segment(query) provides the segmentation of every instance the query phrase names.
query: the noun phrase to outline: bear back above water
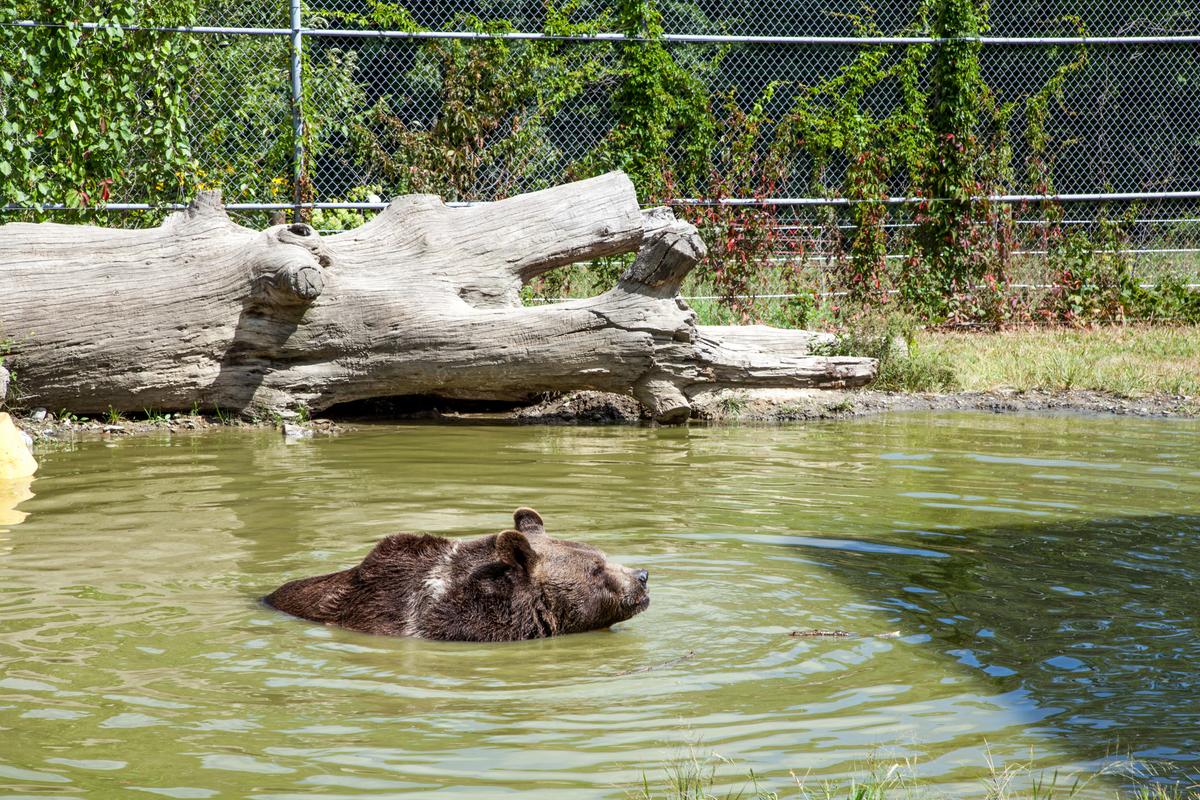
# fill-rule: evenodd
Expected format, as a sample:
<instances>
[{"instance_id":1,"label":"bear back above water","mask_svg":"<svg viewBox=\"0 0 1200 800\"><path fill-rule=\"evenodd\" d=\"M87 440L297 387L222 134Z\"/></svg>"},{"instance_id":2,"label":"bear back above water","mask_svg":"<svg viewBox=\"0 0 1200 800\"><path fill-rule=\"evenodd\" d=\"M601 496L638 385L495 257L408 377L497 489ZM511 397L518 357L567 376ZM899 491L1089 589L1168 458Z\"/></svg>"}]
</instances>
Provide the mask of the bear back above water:
<instances>
[{"instance_id":1,"label":"bear back above water","mask_svg":"<svg viewBox=\"0 0 1200 800\"><path fill-rule=\"evenodd\" d=\"M383 538L357 567L287 583L263 599L268 605L297 617L374 634L463 641L514 641L602 629L632 617L648 607L647 572L609 562L603 552L589 545L557 539L546 534L542 518L533 509L521 508L514 513L515 529L473 539L453 540L437 536L402 533Z\"/></svg>"}]
</instances>

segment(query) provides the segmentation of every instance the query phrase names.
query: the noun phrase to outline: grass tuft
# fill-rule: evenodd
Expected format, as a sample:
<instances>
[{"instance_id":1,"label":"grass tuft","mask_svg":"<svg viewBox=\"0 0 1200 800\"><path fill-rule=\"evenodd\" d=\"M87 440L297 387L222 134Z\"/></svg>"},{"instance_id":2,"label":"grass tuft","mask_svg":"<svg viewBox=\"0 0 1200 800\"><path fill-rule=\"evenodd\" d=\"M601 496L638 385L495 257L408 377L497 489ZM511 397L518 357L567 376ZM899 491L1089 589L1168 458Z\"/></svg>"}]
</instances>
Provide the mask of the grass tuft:
<instances>
[{"instance_id":1,"label":"grass tuft","mask_svg":"<svg viewBox=\"0 0 1200 800\"><path fill-rule=\"evenodd\" d=\"M654 782L644 773L640 787L627 793L631 800L794 800L944 800L944 791L921 781L915 760L870 758L861 774L842 781L811 782L808 776L790 772L791 780L778 789L769 787L752 769L733 780L720 773L735 765L733 761L714 753L702 758L693 745L663 767L659 782ZM1200 800L1200 786L1166 782L1157 775L1153 763L1130 760L1114 760L1095 773L1070 773L1035 771L1034 758L998 763L989 750L985 752L986 775L982 781L981 792L970 795L988 800L1074 800L1081 797L1121 800ZM1125 788L1097 785L1102 777L1119 777Z\"/></svg>"},{"instance_id":2,"label":"grass tuft","mask_svg":"<svg viewBox=\"0 0 1200 800\"><path fill-rule=\"evenodd\" d=\"M958 389L958 379L952 362L945 354L924 347L916 323L905 317L896 315L891 317L863 319L839 337L836 343L823 351L830 355L851 355L875 358L879 363L878 374L870 387L882 391L911 392L944 392Z\"/></svg>"}]
</instances>

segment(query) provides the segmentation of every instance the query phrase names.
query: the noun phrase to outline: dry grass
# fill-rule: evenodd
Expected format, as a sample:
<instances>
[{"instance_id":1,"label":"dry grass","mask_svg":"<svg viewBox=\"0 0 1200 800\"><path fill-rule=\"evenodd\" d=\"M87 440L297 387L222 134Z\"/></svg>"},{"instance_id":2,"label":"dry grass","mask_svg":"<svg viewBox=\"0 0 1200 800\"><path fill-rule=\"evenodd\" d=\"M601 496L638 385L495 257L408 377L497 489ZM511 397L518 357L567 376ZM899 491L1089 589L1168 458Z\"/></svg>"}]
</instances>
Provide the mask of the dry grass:
<instances>
[{"instance_id":1,"label":"dry grass","mask_svg":"<svg viewBox=\"0 0 1200 800\"><path fill-rule=\"evenodd\" d=\"M917 335L922 350L948 364L961 391L982 391L1002 389L1059 391L1084 388L1132 397L1155 393L1191 396L1200 395L1200 327L1113 326L1084 329L1028 329L1000 332L976 333L926 331Z\"/></svg>"}]
</instances>

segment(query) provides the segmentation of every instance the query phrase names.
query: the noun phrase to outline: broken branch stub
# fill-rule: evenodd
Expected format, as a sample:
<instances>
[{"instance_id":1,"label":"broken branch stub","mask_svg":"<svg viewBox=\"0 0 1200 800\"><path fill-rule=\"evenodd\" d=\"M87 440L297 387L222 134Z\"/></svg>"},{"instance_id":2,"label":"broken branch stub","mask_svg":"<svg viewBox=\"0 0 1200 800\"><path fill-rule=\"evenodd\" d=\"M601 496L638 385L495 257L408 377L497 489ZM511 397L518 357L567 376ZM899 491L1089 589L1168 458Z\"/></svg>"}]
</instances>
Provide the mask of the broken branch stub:
<instances>
[{"instance_id":1,"label":"broken branch stub","mask_svg":"<svg viewBox=\"0 0 1200 800\"><path fill-rule=\"evenodd\" d=\"M303 406L317 412L337 403L373 397L417 394L459 398L522 400L547 392L587 389L632 393L662 422L687 419L692 395L718 387L845 387L869 381L875 367L873 360L809 355L823 335L762 327L701 327L677 290L706 251L695 228L662 208L641 212L631 183L621 172L460 210L427 195L402 196L360 228L324 237L302 223L253 231L229 221L215 192L202 192L190 207L150 231L42 224L0 225L0 336L13 342L9 360L18 367L26 403L83 412L200 407L242 410ZM615 287L595 297L533 307L520 305L520 287L547 269L636 250L637 256Z\"/></svg>"}]
</instances>

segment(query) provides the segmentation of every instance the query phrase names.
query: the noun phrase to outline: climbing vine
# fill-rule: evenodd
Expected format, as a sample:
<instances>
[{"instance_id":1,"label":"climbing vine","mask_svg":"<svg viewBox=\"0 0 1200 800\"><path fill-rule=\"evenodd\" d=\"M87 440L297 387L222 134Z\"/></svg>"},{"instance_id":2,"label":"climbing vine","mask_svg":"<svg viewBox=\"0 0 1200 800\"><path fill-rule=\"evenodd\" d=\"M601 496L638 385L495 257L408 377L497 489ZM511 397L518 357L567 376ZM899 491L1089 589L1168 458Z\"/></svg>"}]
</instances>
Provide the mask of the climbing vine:
<instances>
[{"instance_id":1,"label":"climbing vine","mask_svg":"<svg viewBox=\"0 0 1200 800\"><path fill-rule=\"evenodd\" d=\"M886 301L890 279L887 261L888 243L885 226L891 215L884 202L893 184L911 180L927 147L926 123L923 117L924 96L916 90L918 69L927 49L920 45L897 54L884 47L869 48L831 79L814 86L801 88L789 113L782 121L772 148L777 158L795 172L807 160L809 172L806 189L812 196L845 197L850 203L846 212L851 225L848 234L831 225L832 236L847 247L848 257L837 274L837 287L845 290L853 301ZM879 83L895 82L906 101L883 118L864 107L864 97ZM843 180L831 183L832 166L838 159L844 166ZM879 33L862 20L859 31L866 36Z\"/></svg>"},{"instance_id":2,"label":"climbing vine","mask_svg":"<svg viewBox=\"0 0 1200 800\"><path fill-rule=\"evenodd\" d=\"M723 56L719 51L708 63L692 62L692 72L682 66L663 41L662 18L654 0L615 0L615 26L628 39L620 44L619 82L612 101L617 124L592 161L595 167L626 170L643 196L653 199L665 196L669 175L676 190L693 189L707 181L717 122L713 118L710 95L701 77Z\"/></svg>"},{"instance_id":3,"label":"climbing vine","mask_svg":"<svg viewBox=\"0 0 1200 800\"><path fill-rule=\"evenodd\" d=\"M984 154L977 134L985 88L980 74L978 37L986 27L986 6L976 0L940 0L930 9L930 34L941 41L934 46L930 66L930 88L926 118L931 145L916 176L915 193L923 198L916 215L915 257L909 261L910 277L920 273L920 279L901 282L913 300L920 291L919 302L927 304L936 297L940 310L947 310L953 296L984 276L992 257L986 240L989 204L979 200L993 187L986 185L980 163Z\"/></svg>"},{"instance_id":4,"label":"climbing vine","mask_svg":"<svg viewBox=\"0 0 1200 800\"><path fill-rule=\"evenodd\" d=\"M710 178L698 194L707 199L708 204L679 209L680 215L697 225L709 247L706 273L722 303L744 322L752 317L755 288L762 275L782 268L786 282L797 276L790 267L796 262L782 257L800 255L802 247L782 236L776 209L765 205L727 205L722 202L734 198L763 200L773 195L782 175L782 166L773 153L761 147L770 120L766 110L779 83L771 83L748 110L741 109L731 92L718 100L721 108L712 134ZM676 196L689 190L685 179L677 183L676 175L668 170L665 174L667 196Z\"/></svg>"},{"instance_id":5,"label":"climbing vine","mask_svg":"<svg viewBox=\"0 0 1200 800\"><path fill-rule=\"evenodd\" d=\"M558 163L546 124L571 101L578 101L585 90L613 73L591 46L566 47L552 40L515 42L496 37L473 40L433 39L420 44L404 77L408 92L379 90L366 111L348 117L332 134L345 137L356 160L364 166L366 181L382 181L394 193L433 192L452 200L479 199L482 186L488 197L506 196L517 188L556 183L563 177L551 170ZM316 9L315 14L355 27L382 27L416 32L422 29L400 4L374 1L366 13ZM543 32L552 36L596 33L608 23L609 14L578 20L580 0L568 0L562 4L547 3ZM367 53L376 77L405 62L407 53L383 42ZM466 14L455 26L483 34L502 34L515 30L507 21L486 21ZM311 59L325 63L349 56L332 48ZM437 112L430 119L426 99L437 98ZM342 107L357 108L353 100Z\"/></svg>"},{"instance_id":6,"label":"climbing vine","mask_svg":"<svg viewBox=\"0 0 1200 800\"><path fill-rule=\"evenodd\" d=\"M185 175L190 157L187 132L187 98L182 88L200 50L195 37L128 28L135 26L189 24L194 13L192 0L164 0L149 5L136 0L112 0L94 8L67 3L46 3L38 7L38 19L48 26L32 28L0 25L0 204L64 203L71 208L93 207L120 197L177 199L188 183ZM0 23L30 17L24 0L0 0ZM98 23L85 28L83 21Z\"/></svg>"}]
</instances>

